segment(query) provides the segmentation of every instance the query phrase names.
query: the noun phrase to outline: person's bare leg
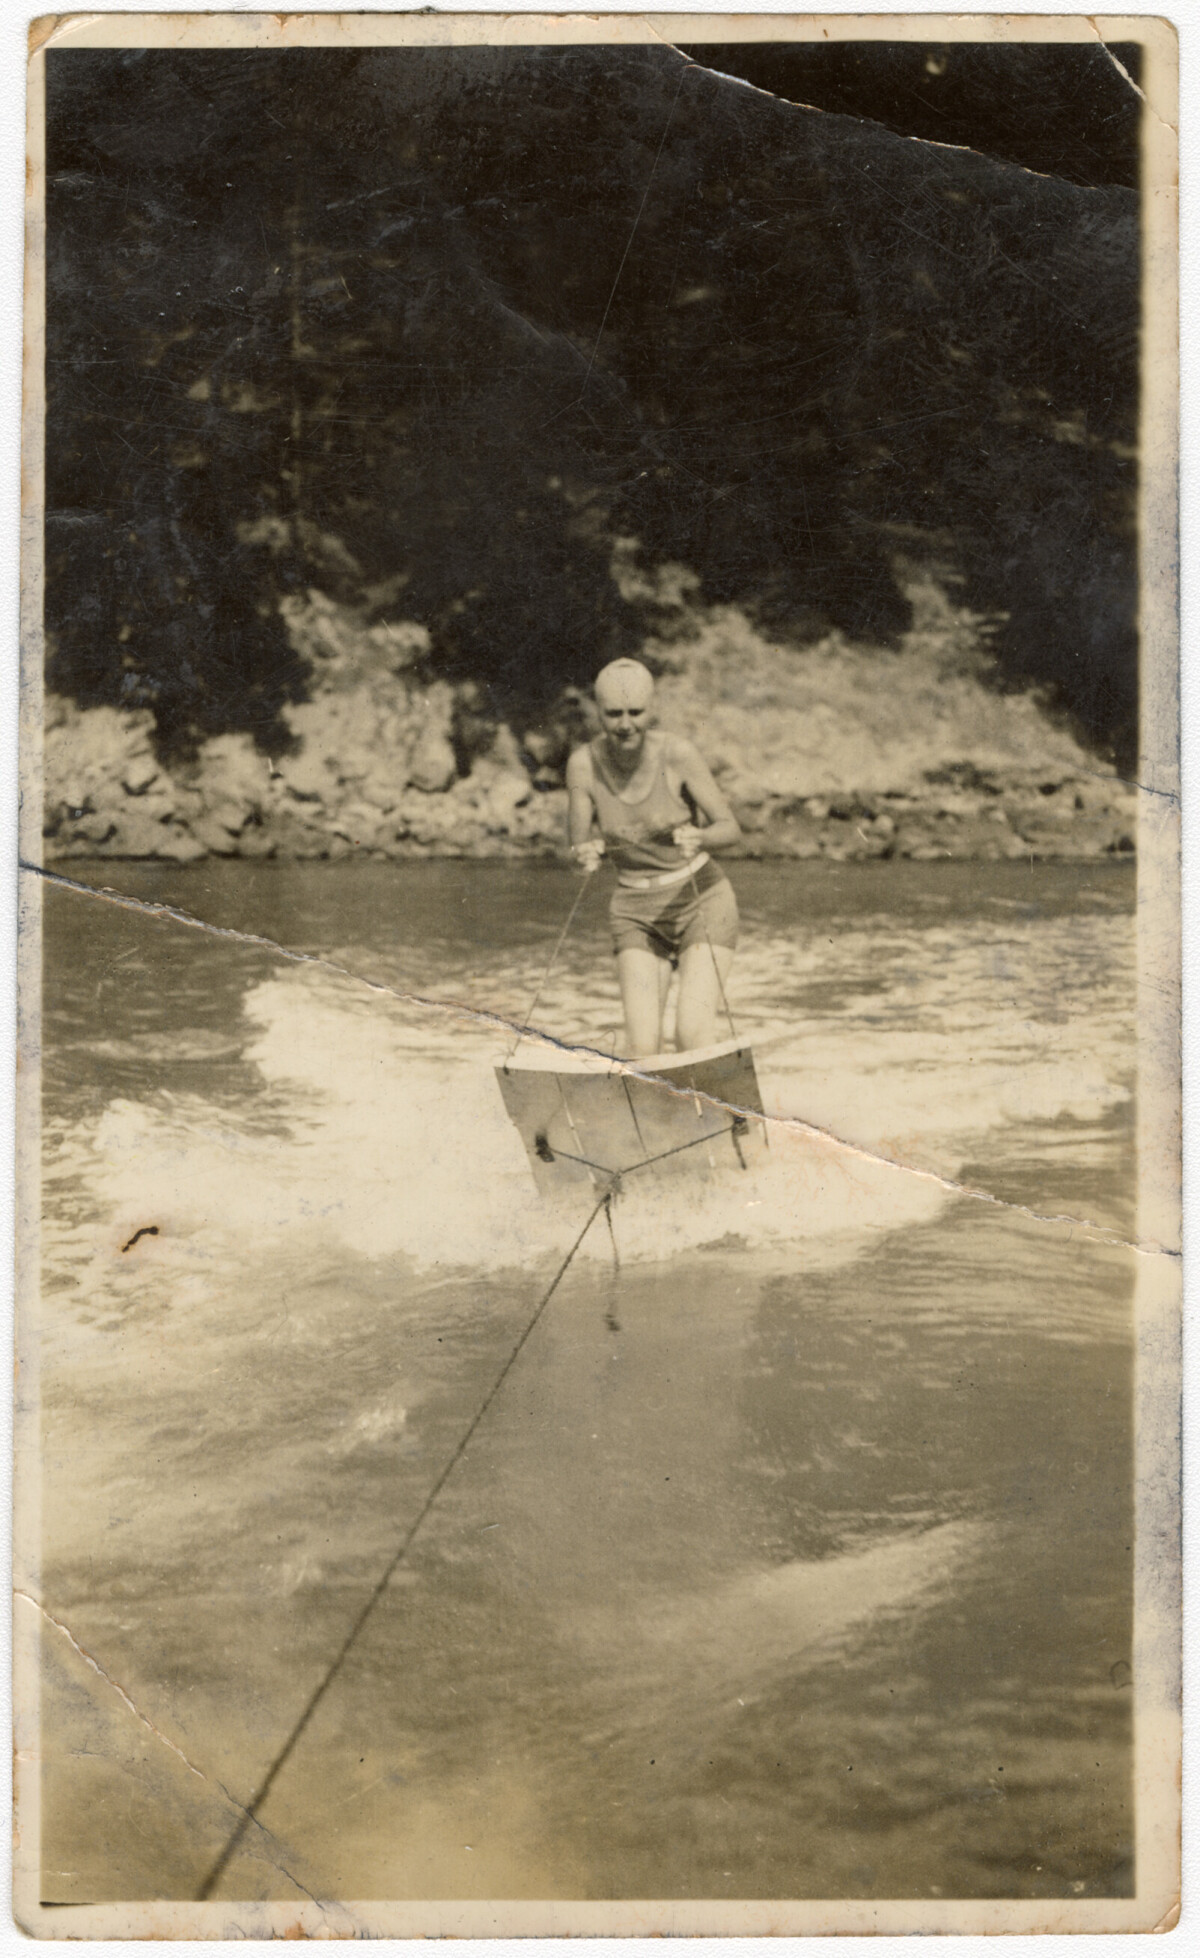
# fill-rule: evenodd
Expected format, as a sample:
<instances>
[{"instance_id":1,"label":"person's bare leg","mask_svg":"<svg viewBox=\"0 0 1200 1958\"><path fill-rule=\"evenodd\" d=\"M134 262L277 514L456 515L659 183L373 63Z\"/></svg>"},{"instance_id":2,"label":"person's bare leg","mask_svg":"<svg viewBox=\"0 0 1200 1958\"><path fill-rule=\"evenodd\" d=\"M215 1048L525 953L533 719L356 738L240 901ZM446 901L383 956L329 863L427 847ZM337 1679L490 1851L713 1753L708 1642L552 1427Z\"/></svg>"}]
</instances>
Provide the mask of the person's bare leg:
<instances>
[{"instance_id":1,"label":"person's bare leg","mask_svg":"<svg viewBox=\"0 0 1200 1958\"><path fill-rule=\"evenodd\" d=\"M669 962L642 948L626 947L618 951L618 969L627 1038L627 1058L642 1058L661 1052L663 1002L670 977Z\"/></svg>"},{"instance_id":2,"label":"person's bare leg","mask_svg":"<svg viewBox=\"0 0 1200 1958\"><path fill-rule=\"evenodd\" d=\"M676 1042L680 1052L714 1044L731 1033L722 995L733 961L733 949L723 946L705 943L688 946L680 955Z\"/></svg>"}]
</instances>

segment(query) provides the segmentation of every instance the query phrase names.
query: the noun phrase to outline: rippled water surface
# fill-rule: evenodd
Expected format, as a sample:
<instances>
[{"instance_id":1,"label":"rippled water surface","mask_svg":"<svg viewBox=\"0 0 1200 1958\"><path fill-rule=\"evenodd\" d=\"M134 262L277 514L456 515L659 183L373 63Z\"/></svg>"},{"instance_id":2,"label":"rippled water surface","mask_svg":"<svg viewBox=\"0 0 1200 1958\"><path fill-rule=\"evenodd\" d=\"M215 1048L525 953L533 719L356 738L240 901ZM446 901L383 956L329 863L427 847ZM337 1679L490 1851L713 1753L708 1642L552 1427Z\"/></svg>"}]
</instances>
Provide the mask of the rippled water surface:
<instances>
[{"instance_id":1,"label":"rippled water surface","mask_svg":"<svg viewBox=\"0 0 1200 1958\"><path fill-rule=\"evenodd\" d=\"M1034 1897L1125 1894L1132 1885L1129 1704L1133 873L1120 865L735 864L744 928L732 1004L755 1041L767 1109L827 1133L774 1123L769 1164L746 1178L621 1196L613 1226L591 1233L221 1883L232 1897ZM65 1633L46 1629L44 1895L49 1902L194 1895L256 1785L474 1415L586 1213L539 1199L491 1074L506 1042L487 1014L522 1015L576 886L541 865L96 865L95 879L208 919L221 934L70 892L47 890L43 1595ZM592 891L537 1015L555 1035L606 1045L620 1016L599 890Z\"/></svg>"}]
</instances>

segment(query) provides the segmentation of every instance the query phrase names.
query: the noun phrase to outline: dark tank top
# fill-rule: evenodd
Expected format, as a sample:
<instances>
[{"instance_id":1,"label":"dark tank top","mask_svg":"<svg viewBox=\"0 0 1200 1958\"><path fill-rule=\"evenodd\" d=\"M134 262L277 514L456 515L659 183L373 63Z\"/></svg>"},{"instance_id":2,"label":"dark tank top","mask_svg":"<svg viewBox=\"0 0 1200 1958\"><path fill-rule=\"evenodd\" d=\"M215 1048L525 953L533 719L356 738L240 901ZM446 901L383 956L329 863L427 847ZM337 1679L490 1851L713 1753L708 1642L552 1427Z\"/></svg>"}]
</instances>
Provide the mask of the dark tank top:
<instances>
[{"instance_id":1,"label":"dark tank top","mask_svg":"<svg viewBox=\"0 0 1200 1958\"><path fill-rule=\"evenodd\" d=\"M658 736L658 751L650 787L645 796L634 802L623 801L607 768L604 752L605 738L602 734L588 745L592 764L592 792L609 859L619 871L662 872L679 868L689 860L673 840L674 828L695 821L695 808L666 780L666 738Z\"/></svg>"}]
</instances>

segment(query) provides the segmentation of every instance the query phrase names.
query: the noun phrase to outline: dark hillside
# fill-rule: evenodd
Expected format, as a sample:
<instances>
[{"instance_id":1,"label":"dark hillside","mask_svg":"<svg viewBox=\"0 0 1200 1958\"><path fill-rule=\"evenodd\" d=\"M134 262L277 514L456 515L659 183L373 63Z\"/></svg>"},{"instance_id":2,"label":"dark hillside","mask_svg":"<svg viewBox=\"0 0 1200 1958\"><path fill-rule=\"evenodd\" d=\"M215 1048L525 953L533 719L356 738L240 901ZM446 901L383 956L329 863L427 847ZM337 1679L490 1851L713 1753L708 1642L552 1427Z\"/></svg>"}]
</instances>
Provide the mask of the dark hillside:
<instances>
[{"instance_id":1,"label":"dark hillside","mask_svg":"<svg viewBox=\"0 0 1200 1958\"><path fill-rule=\"evenodd\" d=\"M247 53L52 52L49 76L47 578L52 684L81 703L152 707L168 754L217 732L248 730L268 750L288 743L281 711L308 683L278 614L279 598L314 585L371 617L413 619L429 628L428 676L476 681L484 714L525 721L659 622L609 576L614 537L635 536L650 566L678 560L698 574L705 602L738 604L767 631L800 640L832 627L886 650L910 622L892 567L898 550L948 566L972 609L1008 617L995 641L998 685L1042 684L1093 744L1132 756L1136 694L1134 529L1138 289L1136 193L1115 183L1085 186L740 87L664 48ZM1056 115L1069 93L1056 70Z\"/></svg>"}]
</instances>

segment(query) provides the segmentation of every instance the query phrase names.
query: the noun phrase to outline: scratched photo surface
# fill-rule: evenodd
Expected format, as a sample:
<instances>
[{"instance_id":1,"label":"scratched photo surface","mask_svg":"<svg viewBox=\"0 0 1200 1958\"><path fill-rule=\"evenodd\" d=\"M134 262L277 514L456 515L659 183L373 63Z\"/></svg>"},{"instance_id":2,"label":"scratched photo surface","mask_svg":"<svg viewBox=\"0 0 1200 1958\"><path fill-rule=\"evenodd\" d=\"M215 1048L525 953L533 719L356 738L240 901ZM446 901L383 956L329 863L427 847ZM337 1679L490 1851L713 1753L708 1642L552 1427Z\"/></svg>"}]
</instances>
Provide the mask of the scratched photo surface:
<instances>
[{"instance_id":1,"label":"scratched photo surface","mask_svg":"<svg viewBox=\"0 0 1200 1958\"><path fill-rule=\"evenodd\" d=\"M45 632L42 1016L40 1903L344 1903L348 1900L1122 1900L1137 1896L1133 1644L1141 45L940 41L928 35L847 43L49 49L45 56ZM654 1043L630 1043L610 920L620 846L589 876L568 852L566 762L585 744L604 780L608 739L591 683L618 658L654 676L649 754L699 754L738 833L710 862L736 893L741 936L703 1019L675 981Z\"/></svg>"}]
</instances>

